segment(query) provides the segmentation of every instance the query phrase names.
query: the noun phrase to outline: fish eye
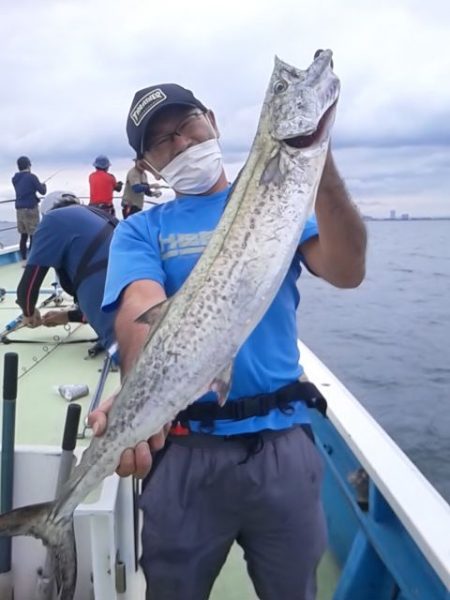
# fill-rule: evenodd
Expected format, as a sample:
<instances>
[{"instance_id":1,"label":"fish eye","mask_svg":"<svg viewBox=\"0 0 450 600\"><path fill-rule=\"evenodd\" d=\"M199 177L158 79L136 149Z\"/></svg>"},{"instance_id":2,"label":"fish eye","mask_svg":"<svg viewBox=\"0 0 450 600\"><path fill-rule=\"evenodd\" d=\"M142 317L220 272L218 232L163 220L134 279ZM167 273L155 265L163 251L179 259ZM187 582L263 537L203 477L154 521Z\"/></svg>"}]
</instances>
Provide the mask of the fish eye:
<instances>
[{"instance_id":1,"label":"fish eye","mask_svg":"<svg viewBox=\"0 0 450 600\"><path fill-rule=\"evenodd\" d=\"M288 83L284 80L281 79L276 82L275 83L273 87L273 91L275 94L279 94L287 90L288 86Z\"/></svg>"}]
</instances>

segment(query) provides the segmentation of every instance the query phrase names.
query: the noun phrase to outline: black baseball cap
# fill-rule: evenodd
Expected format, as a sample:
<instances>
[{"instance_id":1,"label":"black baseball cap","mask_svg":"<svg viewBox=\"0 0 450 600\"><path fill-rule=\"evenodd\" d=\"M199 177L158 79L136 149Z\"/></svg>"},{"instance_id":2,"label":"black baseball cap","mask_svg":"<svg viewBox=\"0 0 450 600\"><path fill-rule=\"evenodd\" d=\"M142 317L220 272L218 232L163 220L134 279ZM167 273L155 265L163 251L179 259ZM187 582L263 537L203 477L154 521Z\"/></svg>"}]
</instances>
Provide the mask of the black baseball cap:
<instances>
[{"instance_id":1,"label":"black baseball cap","mask_svg":"<svg viewBox=\"0 0 450 600\"><path fill-rule=\"evenodd\" d=\"M145 133L149 123L158 111L170 105L183 105L196 107L206 112L207 108L196 98L191 91L173 83L169 83L151 86L138 91L135 95L127 119L127 134L130 145L136 152L138 158L143 157Z\"/></svg>"}]
</instances>

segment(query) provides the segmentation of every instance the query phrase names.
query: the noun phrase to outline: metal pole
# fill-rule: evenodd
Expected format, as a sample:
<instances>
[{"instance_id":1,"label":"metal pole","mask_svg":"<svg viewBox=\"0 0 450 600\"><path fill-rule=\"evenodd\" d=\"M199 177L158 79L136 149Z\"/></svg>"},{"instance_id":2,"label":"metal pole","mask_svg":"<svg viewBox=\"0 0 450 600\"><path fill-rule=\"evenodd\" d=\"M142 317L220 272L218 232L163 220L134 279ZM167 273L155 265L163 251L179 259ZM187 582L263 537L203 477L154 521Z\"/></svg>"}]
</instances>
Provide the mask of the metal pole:
<instances>
[{"instance_id":1,"label":"metal pole","mask_svg":"<svg viewBox=\"0 0 450 600\"><path fill-rule=\"evenodd\" d=\"M92 397L87 413L83 430L78 436L78 439L84 439L86 436L86 431L88 428L88 417L92 411L98 407L109 372L111 368L114 353L116 352L118 347L116 343L107 350L100 376L96 389Z\"/></svg>"},{"instance_id":2,"label":"metal pole","mask_svg":"<svg viewBox=\"0 0 450 600\"><path fill-rule=\"evenodd\" d=\"M73 454L76 444L81 408L80 404L70 404L67 409L65 425L62 444L62 451L60 460L56 490L56 497L57 497L63 485L69 478L72 470L73 462ZM35 600L52 600L54 589L53 560L51 551L47 551L44 567L38 570L35 594Z\"/></svg>"},{"instance_id":3,"label":"metal pole","mask_svg":"<svg viewBox=\"0 0 450 600\"><path fill-rule=\"evenodd\" d=\"M52 284L53 288L42 288L39 290L39 294L55 294L55 285L59 285L56 282ZM11 289L0 288L0 293L1 295L12 294L16 295L17 293L17 289L9 290ZM61 293L59 289L56 292Z\"/></svg>"},{"instance_id":4,"label":"metal pole","mask_svg":"<svg viewBox=\"0 0 450 600\"><path fill-rule=\"evenodd\" d=\"M18 358L17 353L5 353L4 360L3 404L2 450L1 457L1 496L0 501L2 513L9 511L13 508L14 461L15 427L15 417L17 392ZM14 593L13 580L11 570L11 557L12 541L10 537L1 536L0 541L0 599L5 600L12 600Z\"/></svg>"}]
</instances>

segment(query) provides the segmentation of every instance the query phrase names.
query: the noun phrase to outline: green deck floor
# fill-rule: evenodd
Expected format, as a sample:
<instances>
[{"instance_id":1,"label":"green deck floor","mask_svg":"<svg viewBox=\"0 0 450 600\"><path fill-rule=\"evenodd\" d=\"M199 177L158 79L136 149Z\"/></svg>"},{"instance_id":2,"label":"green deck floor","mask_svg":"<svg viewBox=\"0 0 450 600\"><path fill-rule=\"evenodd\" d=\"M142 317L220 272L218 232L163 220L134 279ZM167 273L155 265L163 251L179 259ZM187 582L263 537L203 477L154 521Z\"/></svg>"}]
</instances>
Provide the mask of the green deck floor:
<instances>
[{"instance_id":1,"label":"green deck floor","mask_svg":"<svg viewBox=\"0 0 450 600\"><path fill-rule=\"evenodd\" d=\"M225 566L215 584L211 596L211 600L258 600L247 574L241 548L235 544L230 553ZM317 600L331 600L339 575L339 571L330 554L327 553L322 560L318 570L318 589Z\"/></svg>"},{"instance_id":2,"label":"green deck floor","mask_svg":"<svg viewBox=\"0 0 450 600\"><path fill-rule=\"evenodd\" d=\"M103 355L92 359L88 358L88 349L93 345L93 341L77 343L81 340L94 340L96 336L94 331L87 325L72 323L68 328L58 327L51 328L41 327L35 329L23 328L9 335L10 340L30 340L30 343L0 344L1 371L3 374L3 355L7 352L16 352L19 357L19 374L16 424L16 440L18 444L31 444L60 445L67 407L67 402L57 392L58 385L77 383L87 384L90 392L94 393L103 362ZM15 303L15 294L7 294L0 304L0 329L19 315L21 311ZM17 264L0 266L0 287L10 290L14 290L21 275L21 267ZM119 383L119 373L109 373L103 396L105 398L115 390ZM89 408L90 395L76 401L82 406L82 419ZM50 288L53 278L49 272L41 288ZM72 303L67 296L63 305L66 309ZM41 294L38 303L49 295ZM54 310L57 306L49 306Z\"/></svg>"}]
</instances>

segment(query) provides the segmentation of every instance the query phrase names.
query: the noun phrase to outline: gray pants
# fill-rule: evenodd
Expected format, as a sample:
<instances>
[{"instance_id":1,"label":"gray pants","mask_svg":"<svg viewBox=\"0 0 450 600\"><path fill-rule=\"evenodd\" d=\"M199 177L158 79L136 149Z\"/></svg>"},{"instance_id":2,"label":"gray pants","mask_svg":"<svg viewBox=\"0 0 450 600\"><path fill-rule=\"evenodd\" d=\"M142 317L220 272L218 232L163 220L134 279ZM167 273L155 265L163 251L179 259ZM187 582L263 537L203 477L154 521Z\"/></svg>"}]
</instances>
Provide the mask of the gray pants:
<instances>
[{"instance_id":1,"label":"gray pants","mask_svg":"<svg viewBox=\"0 0 450 600\"><path fill-rule=\"evenodd\" d=\"M314 600L316 593L316 567L326 547L326 527L320 496L323 465L317 449L300 426L283 432L263 432L263 446L244 463L247 452L242 442L198 434L174 438L143 491L140 503L144 513L142 566L147 580L147 600L206 600L235 539L243 549L248 571L258 596L261 600Z\"/></svg>"}]
</instances>

